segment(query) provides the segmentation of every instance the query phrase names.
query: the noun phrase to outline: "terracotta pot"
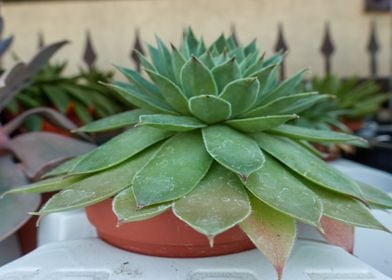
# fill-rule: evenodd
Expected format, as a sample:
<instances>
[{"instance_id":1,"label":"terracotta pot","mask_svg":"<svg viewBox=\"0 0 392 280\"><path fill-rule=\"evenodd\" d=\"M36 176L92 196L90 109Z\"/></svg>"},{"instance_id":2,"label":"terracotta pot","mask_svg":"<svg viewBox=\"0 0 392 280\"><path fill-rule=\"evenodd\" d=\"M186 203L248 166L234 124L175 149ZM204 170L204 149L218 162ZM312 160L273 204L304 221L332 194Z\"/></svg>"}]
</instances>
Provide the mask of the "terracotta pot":
<instances>
[{"instance_id":1,"label":"terracotta pot","mask_svg":"<svg viewBox=\"0 0 392 280\"><path fill-rule=\"evenodd\" d=\"M110 244L125 250L143 254L165 257L204 257L221 255L240 252L254 248L253 244L239 227L235 227L223 233L216 236L214 240L214 245L211 249L207 237L197 232L180 220L169 210L162 214L153 218L143 221L128 223L117 226L117 219L112 210L112 201L110 199L86 208L87 215L91 223L96 227L99 237Z\"/></svg>"}]
</instances>

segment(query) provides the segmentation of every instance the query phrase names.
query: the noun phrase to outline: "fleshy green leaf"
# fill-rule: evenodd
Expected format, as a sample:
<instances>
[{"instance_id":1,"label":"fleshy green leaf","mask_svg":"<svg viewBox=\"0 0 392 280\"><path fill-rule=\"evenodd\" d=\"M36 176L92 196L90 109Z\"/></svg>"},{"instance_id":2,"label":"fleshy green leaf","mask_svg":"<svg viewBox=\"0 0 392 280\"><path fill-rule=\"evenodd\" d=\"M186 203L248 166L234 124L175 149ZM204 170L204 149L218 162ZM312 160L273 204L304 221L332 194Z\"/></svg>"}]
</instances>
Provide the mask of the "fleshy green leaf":
<instances>
[{"instance_id":1,"label":"fleshy green leaf","mask_svg":"<svg viewBox=\"0 0 392 280\"><path fill-rule=\"evenodd\" d=\"M229 127L221 125L217 125L211 126L202 129L204 143L208 152L214 159L227 168L240 175L245 180L251 174L263 166L265 159L262 152L253 139Z\"/></svg>"},{"instance_id":2,"label":"fleshy green leaf","mask_svg":"<svg viewBox=\"0 0 392 280\"><path fill-rule=\"evenodd\" d=\"M73 174L80 174L96 172L112 167L130 158L150 146L170 136L170 132L163 130L145 126L147 127L139 127L130 129L111 139L111 140L100 146L91 152L76 165L71 172Z\"/></svg>"},{"instance_id":3,"label":"fleshy green leaf","mask_svg":"<svg viewBox=\"0 0 392 280\"><path fill-rule=\"evenodd\" d=\"M385 230L385 227L377 221L366 207L361 203L354 199L350 197L326 190L309 182L307 184L317 195L321 200L324 207L323 211L323 215L336 220L349 224L356 226L376 229Z\"/></svg>"},{"instance_id":4,"label":"fleshy green leaf","mask_svg":"<svg viewBox=\"0 0 392 280\"><path fill-rule=\"evenodd\" d=\"M125 189L115 196L113 200L113 211L117 217L120 223L124 223L131 222L140 221L152 218L162 213L171 207L171 203L166 203L154 205L146 207L139 209L137 206L132 187L130 187Z\"/></svg>"},{"instance_id":5,"label":"fleshy green leaf","mask_svg":"<svg viewBox=\"0 0 392 280\"><path fill-rule=\"evenodd\" d=\"M212 69L212 73L216 82L218 88L218 92L221 92L226 85L231 82L240 78L241 76L240 70L235 58L234 58L221 65L217 66Z\"/></svg>"},{"instance_id":6,"label":"fleshy green leaf","mask_svg":"<svg viewBox=\"0 0 392 280\"><path fill-rule=\"evenodd\" d=\"M304 110L309 108L313 105L321 100L331 97L328 95L321 95L316 92L310 92L308 93L300 93L289 96L281 97L274 100L269 103L253 109L251 111L247 112L242 115L244 117L251 117L266 116L274 114L296 114L300 113Z\"/></svg>"},{"instance_id":7,"label":"fleshy green leaf","mask_svg":"<svg viewBox=\"0 0 392 280\"><path fill-rule=\"evenodd\" d=\"M321 220L321 228L324 230L321 233L323 236L330 244L338 246L344 249L348 252L352 254L354 246L354 226L340 222L330 218L323 216Z\"/></svg>"},{"instance_id":8,"label":"fleshy green leaf","mask_svg":"<svg viewBox=\"0 0 392 280\"><path fill-rule=\"evenodd\" d=\"M144 115L140 116L139 125L146 125L171 131L183 132L193 130L199 128L205 127L206 125L195 118L186 116L165 115L161 114L154 114L152 115Z\"/></svg>"},{"instance_id":9,"label":"fleshy green leaf","mask_svg":"<svg viewBox=\"0 0 392 280\"><path fill-rule=\"evenodd\" d=\"M316 142L330 142L334 143L341 142L355 142L360 141L366 143L366 140L362 138L349 134L337 132L330 130L322 130L302 127L291 125L284 124L280 126L269 130L269 133L284 136L291 138L304 140Z\"/></svg>"},{"instance_id":10,"label":"fleshy green leaf","mask_svg":"<svg viewBox=\"0 0 392 280\"><path fill-rule=\"evenodd\" d=\"M71 185L67 188L56 194L50 199L47 202L38 213L40 215L80 208L88 206L99 202L111 197L127 187L130 186L135 175L151 158L157 150L157 146L139 154L124 163L113 168L93 175L83 180Z\"/></svg>"},{"instance_id":11,"label":"fleshy green leaf","mask_svg":"<svg viewBox=\"0 0 392 280\"><path fill-rule=\"evenodd\" d=\"M243 185L239 179L235 174L218 164L214 164L208 173L193 191L175 202L173 206L173 212L178 218L185 222L197 231L207 236L212 241L214 236L231 228L243 220L249 215L251 210L248 196Z\"/></svg>"},{"instance_id":12,"label":"fleshy green leaf","mask_svg":"<svg viewBox=\"0 0 392 280\"><path fill-rule=\"evenodd\" d=\"M72 170L84 157L88 155L89 154L85 154L78 156L68 160L56 167L49 172L44 174L43 178L45 178L57 176L66 174Z\"/></svg>"},{"instance_id":13,"label":"fleshy green leaf","mask_svg":"<svg viewBox=\"0 0 392 280\"><path fill-rule=\"evenodd\" d=\"M184 114L189 115L189 111L187 98L183 93L181 89L167 78L157 73L146 70L146 71L150 77L158 87L167 103L177 111Z\"/></svg>"},{"instance_id":14,"label":"fleshy green leaf","mask_svg":"<svg viewBox=\"0 0 392 280\"><path fill-rule=\"evenodd\" d=\"M188 97L203 95L217 95L217 87L215 83L214 79L210 70L199 61L196 57L192 57L183 67L180 74L182 87L184 94Z\"/></svg>"},{"instance_id":15,"label":"fleshy green leaf","mask_svg":"<svg viewBox=\"0 0 392 280\"><path fill-rule=\"evenodd\" d=\"M341 193L351 195L357 197L362 197L357 184L351 179L339 171L329 165L322 160L306 150L305 148L287 138L277 136L273 136L263 133L253 134L256 141L262 149L270 154L285 165L297 173L311 181L328 189Z\"/></svg>"},{"instance_id":16,"label":"fleshy green leaf","mask_svg":"<svg viewBox=\"0 0 392 280\"><path fill-rule=\"evenodd\" d=\"M214 63L212 57L211 58L211 53L208 51L207 50L204 54L199 57L199 60L205 65L206 65L207 68L212 69L214 67Z\"/></svg>"},{"instance_id":17,"label":"fleshy green leaf","mask_svg":"<svg viewBox=\"0 0 392 280\"><path fill-rule=\"evenodd\" d=\"M260 132L265 130L269 130L272 128L279 126L288 121L299 117L296 115L273 115L275 116L258 117L254 118L238 119L231 120L224 122L228 125L238 130L245 132L251 133Z\"/></svg>"},{"instance_id":18,"label":"fleshy green leaf","mask_svg":"<svg viewBox=\"0 0 392 280\"><path fill-rule=\"evenodd\" d=\"M174 78L177 85L180 85L181 82L180 77L181 70L186 61L183 55L172 45L172 65Z\"/></svg>"},{"instance_id":19,"label":"fleshy green leaf","mask_svg":"<svg viewBox=\"0 0 392 280\"><path fill-rule=\"evenodd\" d=\"M148 111L141 109L137 109L125 112L117 114L95 121L77 129L74 131L89 132L99 132L111 130L120 128L136 124L138 121L140 116L148 113Z\"/></svg>"},{"instance_id":20,"label":"fleshy green leaf","mask_svg":"<svg viewBox=\"0 0 392 280\"><path fill-rule=\"evenodd\" d=\"M231 107L230 103L214 95L199 95L201 96L196 96L189 99L189 108L193 115L202 121L209 124L218 122L223 121L229 118L231 114Z\"/></svg>"},{"instance_id":21,"label":"fleshy green leaf","mask_svg":"<svg viewBox=\"0 0 392 280\"><path fill-rule=\"evenodd\" d=\"M227 101L231 104L232 113L230 114L234 117L246 111L253 106L257 99L259 88L259 81L255 78L248 78L236 80L228 84L223 90L219 97Z\"/></svg>"},{"instance_id":22,"label":"fleshy green leaf","mask_svg":"<svg viewBox=\"0 0 392 280\"><path fill-rule=\"evenodd\" d=\"M245 184L249 191L250 191L259 199L270 206L279 211L306 223L313 225L317 227L322 214L322 204L315 193L314 193L293 175L281 164L269 155L265 155L266 161L263 167L248 177L248 180Z\"/></svg>"},{"instance_id":23,"label":"fleshy green leaf","mask_svg":"<svg viewBox=\"0 0 392 280\"><path fill-rule=\"evenodd\" d=\"M1 197L6 195L20 193L40 193L51 192L61 190L69 186L74 183L78 182L84 178L84 176L71 176L69 177L59 177L51 178L39 181L35 183L24 186L13 188L1 195Z\"/></svg>"},{"instance_id":24,"label":"fleshy green leaf","mask_svg":"<svg viewBox=\"0 0 392 280\"><path fill-rule=\"evenodd\" d=\"M126 68L119 66L115 65L116 69L118 69L135 87L142 93L150 96L154 98L155 97L160 97L160 94L158 90L155 85L145 79L136 71L132 69Z\"/></svg>"},{"instance_id":25,"label":"fleshy green leaf","mask_svg":"<svg viewBox=\"0 0 392 280\"><path fill-rule=\"evenodd\" d=\"M376 205L377 206L384 208L392 208L392 198L391 196L380 189L373 187L361 182L358 182L358 183L366 201Z\"/></svg>"},{"instance_id":26,"label":"fleshy green leaf","mask_svg":"<svg viewBox=\"0 0 392 280\"><path fill-rule=\"evenodd\" d=\"M154 98L148 95L142 93L136 88L131 85L121 82L117 81L111 84L105 84L112 88L126 101L138 107L155 112L162 113L170 113L175 114L172 108L162 100L158 98L159 97Z\"/></svg>"},{"instance_id":27,"label":"fleshy green leaf","mask_svg":"<svg viewBox=\"0 0 392 280\"><path fill-rule=\"evenodd\" d=\"M256 246L267 258L273 265L278 275L278 279L281 279L284 267L294 245L296 236L296 225L294 219L285 215L254 198L251 199L252 208L252 212L250 216L240 224L241 228Z\"/></svg>"},{"instance_id":28,"label":"fleshy green leaf","mask_svg":"<svg viewBox=\"0 0 392 280\"><path fill-rule=\"evenodd\" d=\"M169 201L180 198L190 192L199 182L207 172L211 164L212 160L205 149L199 131L177 134L163 144L160 149L153 158L135 177L133 184L134 192L138 207L144 207L150 205Z\"/></svg>"},{"instance_id":29,"label":"fleshy green leaf","mask_svg":"<svg viewBox=\"0 0 392 280\"><path fill-rule=\"evenodd\" d=\"M262 97L264 98L262 99L263 103L267 103L280 97L287 96L294 94L296 89L300 83L303 79L304 73L307 70L303 70L285 80L275 89Z\"/></svg>"}]
</instances>

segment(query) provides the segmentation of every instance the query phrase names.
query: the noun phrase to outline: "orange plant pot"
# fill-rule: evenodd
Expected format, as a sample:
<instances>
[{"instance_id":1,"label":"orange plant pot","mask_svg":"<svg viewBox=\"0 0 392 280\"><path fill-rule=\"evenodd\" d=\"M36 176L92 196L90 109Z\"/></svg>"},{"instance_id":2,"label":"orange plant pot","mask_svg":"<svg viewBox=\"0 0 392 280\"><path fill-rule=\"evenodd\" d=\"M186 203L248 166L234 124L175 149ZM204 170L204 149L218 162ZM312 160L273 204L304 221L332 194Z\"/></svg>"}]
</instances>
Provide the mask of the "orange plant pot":
<instances>
[{"instance_id":1,"label":"orange plant pot","mask_svg":"<svg viewBox=\"0 0 392 280\"><path fill-rule=\"evenodd\" d=\"M169 210L156 217L143 221L127 223L117 227L117 219L112 210L112 200L109 199L102 202L86 208L87 215L90 221L96 228L99 237L110 244L125 250L143 254L165 257L179 257L183 258L192 257L204 257L222 255L253 249L254 245L238 226L216 236L214 240L214 245L211 249L207 237L197 232L180 220Z\"/></svg>"}]
</instances>

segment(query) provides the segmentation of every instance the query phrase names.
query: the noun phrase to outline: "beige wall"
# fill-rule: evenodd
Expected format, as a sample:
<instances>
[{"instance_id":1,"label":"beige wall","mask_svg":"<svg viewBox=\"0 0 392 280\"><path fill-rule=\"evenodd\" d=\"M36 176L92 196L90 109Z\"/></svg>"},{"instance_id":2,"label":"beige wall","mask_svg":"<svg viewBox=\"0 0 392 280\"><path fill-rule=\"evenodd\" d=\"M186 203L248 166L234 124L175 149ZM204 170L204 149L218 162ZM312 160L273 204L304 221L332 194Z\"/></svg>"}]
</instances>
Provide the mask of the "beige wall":
<instances>
[{"instance_id":1,"label":"beige wall","mask_svg":"<svg viewBox=\"0 0 392 280\"><path fill-rule=\"evenodd\" d=\"M284 31L290 50L287 63L288 72L293 72L300 68L309 67L314 74L322 73L322 61L318 52L325 21L330 21L332 34L337 50L333 58L333 72L343 75L368 75L368 57L365 52L368 36L370 22L374 19L377 25L381 50L379 56L379 70L381 75L388 75L391 52L391 19L385 14L370 14L363 13L363 0L192 0L129 0L91 1L25 2L17 4L7 3L1 9L6 22L5 34L14 34L16 39L12 48L18 55L26 59L30 57L36 48L37 42L37 33L40 29L44 33L46 42L67 38L71 40L72 44L63 49L56 58L70 58L71 70L80 64L86 29L91 30L94 43L99 55L98 65L109 69L111 64L130 65L128 55L133 41L135 28L140 27L143 40L152 41L155 33L166 41L178 43L184 26L192 25L196 33L204 36L209 43L222 31L228 33L232 24L236 26L238 36L241 41L246 42L256 37L261 48L270 55L276 40L277 22L283 22ZM6 63L11 63L7 58Z\"/></svg>"}]
</instances>

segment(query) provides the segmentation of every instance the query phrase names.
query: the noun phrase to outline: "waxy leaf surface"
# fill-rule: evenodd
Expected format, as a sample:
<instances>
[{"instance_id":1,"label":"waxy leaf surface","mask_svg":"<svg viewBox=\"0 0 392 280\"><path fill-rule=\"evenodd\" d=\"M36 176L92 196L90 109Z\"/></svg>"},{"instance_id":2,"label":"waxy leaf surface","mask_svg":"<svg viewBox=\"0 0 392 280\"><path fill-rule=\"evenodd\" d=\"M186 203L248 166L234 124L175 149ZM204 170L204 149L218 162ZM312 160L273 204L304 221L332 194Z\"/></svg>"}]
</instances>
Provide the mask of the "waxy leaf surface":
<instances>
[{"instance_id":1,"label":"waxy leaf surface","mask_svg":"<svg viewBox=\"0 0 392 280\"><path fill-rule=\"evenodd\" d=\"M256 101L259 89L259 81L255 78L248 78L246 79L242 79L236 80L228 84L223 90L219 97L227 101L231 104L231 108L232 112L231 111L232 118L248 110Z\"/></svg>"},{"instance_id":2,"label":"waxy leaf surface","mask_svg":"<svg viewBox=\"0 0 392 280\"><path fill-rule=\"evenodd\" d=\"M78 163L70 173L76 174L89 173L100 171L116 165L124 161L152 145L170 136L170 132L155 128L145 126L147 127L139 127L130 129L113 138L108 142L100 146L91 152Z\"/></svg>"},{"instance_id":3,"label":"waxy leaf surface","mask_svg":"<svg viewBox=\"0 0 392 280\"><path fill-rule=\"evenodd\" d=\"M323 211L323 207L321 202L317 195L308 188L299 180L287 170L284 166L269 155L265 155L266 161L263 167L251 175L245 184L249 191L251 192L259 199L270 206L279 211L306 223L317 227Z\"/></svg>"},{"instance_id":4,"label":"waxy leaf surface","mask_svg":"<svg viewBox=\"0 0 392 280\"><path fill-rule=\"evenodd\" d=\"M216 67L212 69L212 73L214 77L217 84L218 90L218 92L221 92L226 85L231 82L240 78L241 74L239 67L235 59L231 59L225 63Z\"/></svg>"},{"instance_id":5,"label":"waxy leaf surface","mask_svg":"<svg viewBox=\"0 0 392 280\"><path fill-rule=\"evenodd\" d=\"M133 188L138 207L143 207L154 204L170 201L181 197L192 191L207 172L211 164L212 160L205 149L201 138L200 131L180 133L167 140L160 149L152 159L135 177L133 184Z\"/></svg>"},{"instance_id":6,"label":"waxy leaf surface","mask_svg":"<svg viewBox=\"0 0 392 280\"><path fill-rule=\"evenodd\" d=\"M243 185L237 176L233 173L220 165L215 163L207 174L194 190L190 193L176 201L173 206L174 213L177 217L185 222L197 231L205 235L211 239L216 235L234 226L246 218L250 213L250 203L247 194Z\"/></svg>"},{"instance_id":7,"label":"waxy leaf surface","mask_svg":"<svg viewBox=\"0 0 392 280\"><path fill-rule=\"evenodd\" d=\"M189 98L194 96L203 95L217 95L217 87L214 80L211 71L193 56L183 67L180 74L181 80L182 88L185 94Z\"/></svg>"},{"instance_id":8,"label":"waxy leaf surface","mask_svg":"<svg viewBox=\"0 0 392 280\"><path fill-rule=\"evenodd\" d=\"M56 194L50 199L47 202L38 213L40 215L85 207L102 201L115 195L125 188L130 186L135 175L151 158L158 148L154 147L143 152L118 166L91 176L70 186L67 188Z\"/></svg>"},{"instance_id":9,"label":"waxy leaf surface","mask_svg":"<svg viewBox=\"0 0 392 280\"><path fill-rule=\"evenodd\" d=\"M299 117L296 115L275 115L273 116L260 117L241 119L237 119L226 121L225 123L230 126L238 130L249 133L253 133L260 132L265 130L269 130L272 128L279 126L288 121Z\"/></svg>"},{"instance_id":10,"label":"waxy leaf surface","mask_svg":"<svg viewBox=\"0 0 392 280\"><path fill-rule=\"evenodd\" d=\"M140 116L139 125L146 125L167 130L181 132L193 130L199 128L205 127L206 125L197 119L192 117L186 116L165 115L163 114L156 114L152 115L144 115Z\"/></svg>"},{"instance_id":11,"label":"waxy leaf surface","mask_svg":"<svg viewBox=\"0 0 392 280\"><path fill-rule=\"evenodd\" d=\"M254 134L255 140L263 150L267 152L294 171L309 180L326 188L341 193L361 197L362 195L357 184L351 179L339 171L330 166L322 160L311 153L305 148L287 138L277 136L273 136L263 133Z\"/></svg>"},{"instance_id":12,"label":"waxy leaf surface","mask_svg":"<svg viewBox=\"0 0 392 280\"><path fill-rule=\"evenodd\" d=\"M323 230L322 235L330 244L338 246L344 249L348 252L352 254L354 247L354 226L323 216L321 219L321 227Z\"/></svg>"},{"instance_id":13,"label":"waxy leaf surface","mask_svg":"<svg viewBox=\"0 0 392 280\"><path fill-rule=\"evenodd\" d=\"M209 153L214 159L227 168L240 175L245 180L249 175L262 167L265 160L264 155L253 139L229 127L221 125L217 125L211 126L202 129L204 143Z\"/></svg>"},{"instance_id":14,"label":"waxy leaf surface","mask_svg":"<svg viewBox=\"0 0 392 280\"><path fill-rule=\"evenodd\" d=\"M113 211L117 217L120 223L139 221L145 220L156 216L160 214L165 211L171 207L171 203L166 203L149 206L141 209L137 207L136 199L135 199L132 187L130 187L125 189L115 196L113 200Z\"/></svg>"},{"instance_id":15,"label":"waxy leaf surface","mask_svg":"<svg viewBox=\"0 0 392 280\"><path fill-rule=\"evenodd\" d=\"M212 95L200 95L195 97L190 98L189 103L189 108L193 115L202 121L209 124L218 122L223 121L229 118L231 114L231 107L230 103L216 96Z\"/></svg>"},{"instance_id":16,"label":"waxy leaf surface","mask_svg":"<svg viewBox=\"0 0 392 280\"><path fill-rule=\"evenodd\" d=\"M99 132L111 130L133 125L137 123L140 115L148 114L148 111L141 109L136 109L134 110L125 112L117 114L95 121L77 129L75 131L90 132Z\"/></svg>"},{"instance_id":17,"label":"waxy leaf surface","mask_svg":"<svg viewBox=\"0 0 392 280\"><path fill-rule=\"evenodd\" d=\"M392 196L387 193L386 193L380 189L373 187L361 182L358 182L358 183L366 201L376 205L383 208L392 208Z\"/></svg>"},{"instance_id":18,"label":"waxy leaf surface","mask_svg":"<svg viewBox=\"0 0 392 280\"><path fill-rule=\"evenodd\" d=\"M278 279L281 279L284 267L294 245L296 236L296 225L294 219L276 210L261 202L255 198L251 198L252 211L251 215L240 224L241 228L248 236L256 246L267 258L273 265L278 275Z\"/></svg>"}]
</instances>

